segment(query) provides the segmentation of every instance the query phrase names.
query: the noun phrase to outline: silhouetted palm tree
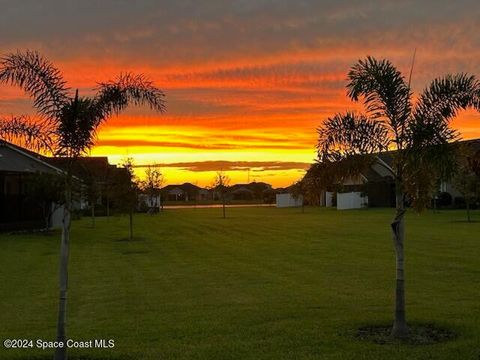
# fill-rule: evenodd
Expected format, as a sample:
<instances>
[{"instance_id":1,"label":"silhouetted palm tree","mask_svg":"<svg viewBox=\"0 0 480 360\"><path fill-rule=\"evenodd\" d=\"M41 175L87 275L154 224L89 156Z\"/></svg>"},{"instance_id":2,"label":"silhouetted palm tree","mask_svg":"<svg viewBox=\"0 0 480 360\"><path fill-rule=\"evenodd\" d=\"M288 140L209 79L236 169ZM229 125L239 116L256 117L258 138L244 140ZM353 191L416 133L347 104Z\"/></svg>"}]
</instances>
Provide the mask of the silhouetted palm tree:
<instances>
[{"instance_id":1,"label":"silhouetted palm tree","mask_svg":"<svg viewBox=\"0 0 480 360\"><path fill-rule=\"evenodd\" d=\"M36 52L27 51L10 54L3 57L0 62L0 82L18 86L24 90L32 99L41 119L41 123L35 124L23 118L17 118L13 121L2 121L0 131L6 136L23 138L37 146L51 149L54 155L68 158L65 174L65 200L60 261L60 289L57 331L57 340L65 343L66 337L65 331L69 245L72 198L72 165L76 159L93 146L97 128L111 116L120 112L130 105L148 105L151 109L162 112L165 110L164 93L154 86L152 82L142 75L136 75L129 73L122 74L112 81L98 84L95 95L91 97L80 97L77 89L73 96L60 71L47 60ZM58 348L54 356L57 360L66 358L66 347Z\"/></svg>"},{"instance_id":2,"label":"silhouetted palm tree","mask_svg":"<svg viewBox=\"0 0 480 360\"><path fill-rule=\"evenodd\" d=\"M396 337L405 337L408 333L405 311L404 264L404 226L405 202L407 195L417 209L422 209L431 198L430 196L440 171L446 171L453 163L453 152L449 142L457 140L457 133L448 126L459 110L474 107L480 110L480 84L474 77L465 74L449 75L433 81L423 92L414 104L410 85L396 68L387 60L379 60L369 57L355 64L349 72L348 95L352 100L357 101L362 98L367 114L348 112L327 119L318 129L319 139L318 143L319 161L327 164L335 161L339 166L329 167L337 170L337 174L333 174L337 179L358 175L376 159L375 154L381 151L394 150L392 167L383 163L395 180L396 202L396 214L391 225L396 256L396 287L395 318L391 334Z\"/></svg>"}]
</instances>

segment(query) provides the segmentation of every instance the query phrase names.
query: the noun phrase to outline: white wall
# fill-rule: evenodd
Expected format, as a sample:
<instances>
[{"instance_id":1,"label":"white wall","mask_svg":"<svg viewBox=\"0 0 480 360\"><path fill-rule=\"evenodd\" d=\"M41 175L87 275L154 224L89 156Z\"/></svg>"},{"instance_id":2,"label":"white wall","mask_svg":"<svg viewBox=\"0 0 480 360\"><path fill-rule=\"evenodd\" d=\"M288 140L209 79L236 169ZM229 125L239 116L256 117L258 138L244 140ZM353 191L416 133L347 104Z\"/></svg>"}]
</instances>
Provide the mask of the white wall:
<instances>
[{"instance_id":1,"label":"white wall","mask_svg":"<svg viewBox=\"0 0 480 360\"><path fill-rule=\"evenodd\" d=\"M368 206L368 197L362 197L362 192L351 192L347 193L337 193L337 210L352 209L356 209L363 208Z\"/></svg>"},{"instance_id":2,"label":"white wall","mask_svg":"<svg viewBox=\"0 0 480 360\"><path fill-rule=\"evenodd\" d=\"M296 199L289 193L285 194L277 194L276 197L276 207L298 207L302 206L303 202L303 198L304 197L300 196Z\"/></svg>"},{"instance_id":3,"label":"white wall","mask_svg":"<svg viewBox=\"0 0 480 360\"><path fill-rule=\"evenodd\" d=\"M52 213L50 221L51 223L51 227L54 228L60 228L64 225L63 224L64 207L63 205L59 207ZM54 206L52 203L52 207Z\"/></svg>"},{"instance_id":4,"label":"white wall","mask_svg":"<svg viewBox=\"0 0 480 360\"><path fill-rule=\"evenodd\" d=\"M143 203L148 207L160 208L161 203L161 199L160 195L155 196L151 197L149 195L143 194L139 194L138 197L138 203L139 205Z\"/></svg>"},{"instance_id":5,"label":"white wall","mask_svg":"<svg viewBox=\"0 0 480 360\"><path fill-rule=\"evenodd\" d=\"M332 207L333 205L333 192L325 192L325 206L328 207Z\"/></svg>"}]
</instances>

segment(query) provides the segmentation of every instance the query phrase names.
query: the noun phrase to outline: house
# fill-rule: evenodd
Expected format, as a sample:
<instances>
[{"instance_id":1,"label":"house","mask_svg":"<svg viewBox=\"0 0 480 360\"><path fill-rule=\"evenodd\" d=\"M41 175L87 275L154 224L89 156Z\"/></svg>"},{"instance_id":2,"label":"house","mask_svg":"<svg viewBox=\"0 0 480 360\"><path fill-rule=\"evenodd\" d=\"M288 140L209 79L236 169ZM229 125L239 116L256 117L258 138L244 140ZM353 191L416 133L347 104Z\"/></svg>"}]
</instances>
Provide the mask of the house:
<instances>
[{"instance_id":1,"label":"house","mask_svg":"<svg viewBox=\"0 0 480 360\"><path fill-rule=\"evenodd\" d=\"M108 157L78 157L73 164L72 169L72 174L83 182L82 192L76 202L76 207L82 210L89 208L94 200L96 205L106 204L111 200L108 196L108 188L115 177L116 173L124 171L122 168L118 168L114 165L109 164ZM70 159L62 157L51 157L45 159L51 164L57 167L66 170Z\"/></svg>"},{"instance_id":2,"label":"house","mask_svg":"<svg viewBox=\"0 0 480 360\"><path fill-rule=\"evenodd\" d=\"M212 199L212 195L210 190L202 188L201 187L198 191L197 196L199 201L205 201L210 200Z\"/></svg>"},{"instance_id":3,"label":"house","mask_svg":"<svg viewBox=\"0 0 480 360\"><path fill-rule=\"evenodd\" d=\"M228 188L227 193L227 198L231 200L259 200L262 202L273 203L275 200L275 195L276 193L273 189L271 185L263 182L252 182L247 184L235 184Z\"/></svg>"},{"instance_id":4,"label":"house","mask_svg":"<svg viewBox=\"0 0 480 360\"><path fill-rule=\"evenodd\" d=\"M37 173L64 174L71 159L60 157L47 157L13 144L0 140L0 179L1 195L0 202L0 230L39 228L45 228L45 201L41 207L39 199L33 199L26 188L28 176ZM109 202L115 203L115 199L108 199L108 190L117 175L123 175L125 169L109 164L107 157L78 157L72 165L72 171L75 181L81 182L80 191L74 194L72 205L75 210L82 210L90 207L93 200L96 205L106 205L107 213L109 208ZM54 210L50 217L50 226L55 227L61 226L62 216L62 209L52 203L51 205Z\"/></svg>"},{"instance_id":5,"label":"house","mask_svg":"<svg viewBox=\"0 0 480 360\"><path fill-rule=\"evenodd\" d=\"M255 196L255 194L253 190L249 189L245 186L239 184L231 187L228 192L228 197L232 200L253 200Z\"/></svg>"},{"instance_id":6,"label":"house","mask_svg":"<svg viewBox=\"0 0 480 360\"><path fill-rule=\"evenodd\" d=\"M345 180L341 186L341 190L337 192L336 200L337 204L337 209L357 209L367 207L395 207L395 183L390 169L393 163L393 157L391 152L386 152L378 154L376 161L367 171L356 178L350 178ZM325 206L327 197L325 195Z\"/></svg>"},{"instance_id":7,"label":"house","mask_svg":"<svg viewBox=\"0 0 480 360\"><path fill-rule=\"evenodd\" d=\"M45 219L43 211L39 204L28 195L26 189L27 176L37 173L60 174L64 173L61 169L49 163L45 157L13 144L0 140L0 230L4 231L11 230L38 228L45 228ZM61 226L58 216L53 216L51 226L54 227Z\"/></svg>"},{"instance_id":8,"label":"house","mask_svg":"<svg viewBox=\"0 0 480 360\"><path fill-rule=\"evenodd\" d=\"M375 163L366 171L358 177L346 179L342 184L338 184L339 191L325 191L320 194L320 205L325 206L335 206L339 209L350 209L367 207L395 207L395 182L391 171L395 152L391 151L377 154ZM460 196L459 192L451 182L445 180L440 183L439 192L447 193L453 201ZM459 142L465 146L469 146L480 158L480 139Z\"/></svg>"},{"instance_id":9,"label":"house","mask_svg":"<svg viewBox=\"0 0 480 360\"><path fill-rule=\"evenodd\" d=\"M202 188L190 183L186 183L178 185L167 185L161 189L161 197L167 201L179 201L183 202L196 201L204 201L212 199L212 194L209 190Z\"/></svg>"}]
</instances>

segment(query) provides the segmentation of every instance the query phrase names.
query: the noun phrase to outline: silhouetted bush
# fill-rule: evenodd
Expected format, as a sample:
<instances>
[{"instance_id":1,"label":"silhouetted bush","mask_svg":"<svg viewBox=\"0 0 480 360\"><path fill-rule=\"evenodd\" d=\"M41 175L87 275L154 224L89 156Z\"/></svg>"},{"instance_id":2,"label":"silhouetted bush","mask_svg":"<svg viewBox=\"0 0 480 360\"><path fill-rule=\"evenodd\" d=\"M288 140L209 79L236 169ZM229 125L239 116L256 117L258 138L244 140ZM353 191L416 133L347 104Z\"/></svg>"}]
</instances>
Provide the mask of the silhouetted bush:
<instances>
[{"instance_id":1,"label":"silhouetted bush","mask_svg":"<svg viewBox=\"0 0 480 360\"><path fill-rule=\"evenodd\" d=\"M446 192L442 192L438 195L437 204L440 207L452 206L452 197L450 193Z\"/></svg>"}]
</instances>

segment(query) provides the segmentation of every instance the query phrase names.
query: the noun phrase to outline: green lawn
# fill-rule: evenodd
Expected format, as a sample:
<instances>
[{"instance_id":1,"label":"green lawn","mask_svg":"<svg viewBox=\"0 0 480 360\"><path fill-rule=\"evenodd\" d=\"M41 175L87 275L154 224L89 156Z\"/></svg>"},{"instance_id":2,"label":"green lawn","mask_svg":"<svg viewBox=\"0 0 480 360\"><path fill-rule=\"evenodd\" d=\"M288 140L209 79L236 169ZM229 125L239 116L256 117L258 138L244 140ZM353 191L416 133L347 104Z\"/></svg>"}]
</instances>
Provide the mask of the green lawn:
<instances>
[{"instance_id":1,"label":"green lawn","mask_svg":"<svg viewBox=\"0 0 480 360\"><path fill-rule=\"evenodd\" d=\"M464 223L464 212L448 211L418 215L410 212L407 217L406 261L407 273L407 316L411 322L432 322L458 332L458 339L441 344L417 346L372 344L357 340L351 334L353 329L366 324L383 324L391 322L394 280L394 258L388 224L393 210L338 211L307 208L304 215L299 209L245 208L227 210L228 219L221 219L221 209L170 210L156 216L140 215L135 218L137 242L120 241L127 236L127 217L97 219L97 229L91 229L88 218L74 222L70 260L70 284L68 316L68 337L78 340L105 338L115 340L115 349L71 350L72 358L111 359L401 359L447 359L478 360L480 355L480 223ZM31 235L0 235L0 340L10 338L54 340L57 308L57 283L59 236ZM13 349L0 347L0 359L50 359L52 351ZM480 212L473 217L480 222Z\"/></svg>"}]
</instances>

